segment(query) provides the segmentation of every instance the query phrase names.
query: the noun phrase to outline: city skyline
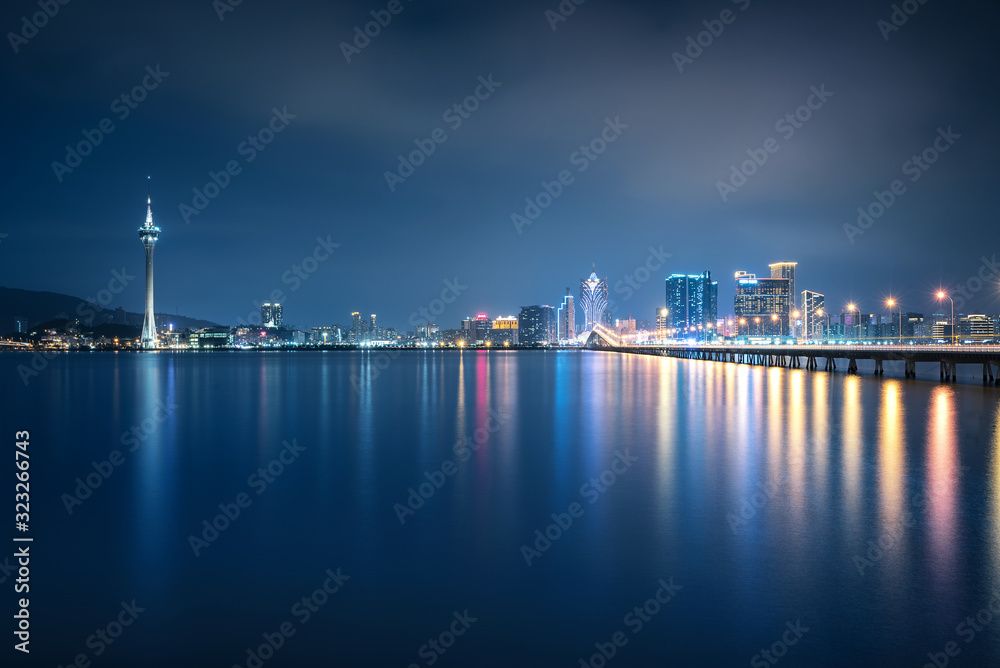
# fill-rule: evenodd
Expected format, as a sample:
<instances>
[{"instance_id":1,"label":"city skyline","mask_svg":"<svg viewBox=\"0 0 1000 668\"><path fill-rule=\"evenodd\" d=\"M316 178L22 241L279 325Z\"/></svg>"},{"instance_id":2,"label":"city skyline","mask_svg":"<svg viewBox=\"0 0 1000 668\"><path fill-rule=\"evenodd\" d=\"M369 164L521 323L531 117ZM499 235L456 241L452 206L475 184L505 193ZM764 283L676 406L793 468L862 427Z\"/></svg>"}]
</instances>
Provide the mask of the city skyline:
<instances>
[{"instance_id":1,"label":"city skyline","mask_svg":"<svg viewBox=\"0 0 1000 668\"><path fill-rule=\"evenodd\" d=\"M482 33L459 61L416 47L429 11L406 12L349 63L339 47L372 9L360 2L324 9L315 26L301 26L279 8L241 6L221 21L201 3L179 3L166 8L123 7L110 24L93 14L54 19L1 65L13 98L30 101L11 110L13 155L37 155L11 176L3 245L3 286L84 294L101 289L113 269L142 270L129 238L141 176L154 176L163 256L183 260L157 262L157 302L163 310L219 322L234 322L279 291L294 322L335 322L362 303L404 327L409 313L434 299L442 282L456 278L469 287L453 305L463 313L508 311L520 304L555 301L584 261L599 263L619 310L645 315L660 305L661 287L644 284L628 299L614 288L644 264L650 246L672 254L665 273L709 270L723 279L737 270L791 257L800 263L800 283L827 295L828 305L857 301L869 309L890 293L926 313L936 289L965 287L995 255L989 244L992 175L990 91L977 84L985 64L959 45L974 42L995 50L972 6L927 7L886 38L877 26L887 12L860 1L822 8L750 4L702 54L678 71L675 57L713 14L697 2L664 8L628 3L583 6L553 29L542 9L511 5L431 13L442 34L460 35L470 20ZM69 98L53 98L63 74L41 59L79 53L82 34L94 35L79 58L95 75ZM440 126L448 139L390 191L384 173L410 171L399 165ZM216 51L253 53L222 86L202 73ZM993 287L969 292L969 311L996 311L1000 300ZM84 141L83 131L102 140L68 172L53 172ZM757 169L743 165L772 135L781 148ZM127 311L141 311L143 290L134 282L118 298ZM558 196L532 220L525 199L546 201L545 182ZM603 135L614 138L600 155L578 149ZM330 257L310 273L301 268L316 248ZM623 43L621 56L592 49L593 43ZM524 54L503 46L506 34L519 34ZM135 53L138 61L103 67L121 52ZM747 179L723 201L717 185ZM948 148L931 165L921 156L935 146ZM470 97L476 110L457 115L452 107ZM731 302L732 286L721 280L719 303ZM938 252L944 221L948 221L948 251ZM5 24L19 26L21 12L11 6ZM514 262L535 268L526 275L508 271ZM293 34L293 51L271 47ZM889 187L897 177L907 190L896 196ZM793 117L800 107L812 114L806 123ZM564 168L574 180L565 186L556 178ZM98 130L104 117L115 127L109 134ZM296 85L303 80L327 82L321 87ZM217 101L206 107L197 102L217 93ZM117 29L123 25L144 25L142 32ZM833 95L816 108L822 88ZM531 222L515 228L513 214ZM172 36L188 36L182 50Z\"/></svg>"},{"instance_id":2,"label":"city skyline","mask_svg":"<svg viewBox=\"0 0 1000 668\"><path fill-rule=\"evenodd\" d=\"M676 273L665 276L666 300L649 308L649 312L632 310L629 304L621 305L616 302L612 291L608 289L609 278L597 278L596 270L592 270L589 279L580 279L580 300L572 300L574 311L574 326L577 332L582 332L588 318L586 300L593 299L603 315L603 323L612 324L616 320L630 316L642 320L650 319L654 321L662 308L667 307L669 320L673 329L679 329L675 321L678 316L671 307L679 299L683 299L688 311L683 319L687 322L692 319L714 327L726 318L733 317L738 329L741 318L739 303L740 278L758 278L743 269L735 272L737 288L734 292L734 309L719 308L718 281L711 281L711 271L688 275ZM943 286L938 286L924 296L924 307L920 308L919 297L911 303L916 305L907 309L912 313L944 315L942 310L933 307L941 306L940 292L944 292L958 298L961 315L992 314L994 310L1000 312L1000 296L993 300L995 308L966 309L983 288L1000 295L1000 267L989 258L982 256L979 271L965 284L942 290ZM146 275L143 312L145 313L141 338L145 347L149 347L150 335L147 329L156 330L153 302L153 251L158 241L161 229L153 224L150 185L151 177L147 177L147 202L146 220L139 230L146 254ZM801 332L803 316L796 325L792 316L801 306L802 291L796 289L796 269L799 262L789 261L769 262L770 278L759 279L766 282L782 278L788 278L788 333ZM910 301L901 296L902 290L884 290L873 302L875 308L862 308L867 300L860 298L848 298L840 305L832 304L825 309L827 314L851 312L860 308L862 312L872 315L898 311L903 302ZM281 326L285 292L279 289L271 292L271 301L252 301L253 308L246 318L238 317L236 321L219 325L256 324L275 327ZM340 326L339 320L335 317L319 322L294 324L305 329ZM299 284L308 275L298 266L291 272L285 272L293 285ZM614 290L631 298L635 291L618 280ZM493 311L474 306L469 313L488 312L498 313L510 311L505 306ZM345 327L344 331L360 331L357 321L359 312L351 312L354 320L350 329ZM276 318L268 325L267 309L274 301ZM556 309L557 317L556 329L561 333L560 324L561 303ZM989 283L990 272L995 272L996 283ZM684 297L674 293L682 286ZM984 268L988 274L986 279L981 278ZM406 329L391 328L406 334ZM982 305L985 300L980 298L977 304ZM767 310L767 315L778 311ZM185 317L196 317L185 312ZM696 319L694 314L695 309L699 311ZM327 242L328 247L338 246ZM253 310L259 310L259 317ZM376 313L369 317L374 320ZM696 298L694 290L699 291ZM593 298L586 296L593 293Z\"/></svg>"},{"instance_id":3,"label":"city skyline","mask_svg":"<svg viewBox=\"0 0 1000 668\"><path fill-rule=\"evenodd\" d=\"M687 275L675 273L664 278L666 289L664 302L654 308L653 322L664 313L673 332L701 329L706 335L714 329L719 336L723 326L731 317L735 335L768 336L790 336L808 340L816 338L816 308L827 318L827 329L831 326L829 319L837 308L825 306L825 295L809 290L798 291L796 285L797 261L769 262L770 277L758 279L755 274L743 270L735 271L736 286L732 312L718 309L718 281L713 281L711 271ZM598 323L614 324L621 317L635 325L635 313L611 312L616 305L609 297L608 279L597 277L596 263L592 263L592 271L588 279L580 279L580 300L575 302L568 287L562 303L554 309L555 341L564 341L589 331ZM147 348L156 346L156 329L153 308L153 251L161 229L152 223L150 184L147 176L147 211L145 223L139 230L146 254L146 281L145 312L140 345ZM877 315L880 323L884 312L890 314L894 307L902 315L901 299L890 294L881 300L880 309L862 310L859 302L852 299L841 308L841 335L847 336L847 327L854 326L859 337L862 330L850 314L855 311L869 321ZM353 310L350 330L335 321L306 325L303 329L340 328L342 332L349 332L353 342L385 339L376 323L377 314L371 313L368 322L362 322L360 312ZM282 328L284 306L276 301L260 304L259 323L249 317L245 325L257 324L266 328ZM440 324L426 321L411 331L403 330L400 334L431 335L430 326L440 330ZM933 294L938 306L949 291L938 290ZM806 296L818 298L818 306L805 304ZM487 336L477 334L473 340L480 345L487 340ZM477 315L477 321L487 321L487 312ZM960 315L982 315L960 310ZM471 316L463 320L463 328L471 321ZM821 321L817 324L828 337ZM489 319L489 329L493 329L493 320ZM949 319L949 328L955 324Z\"/></svg>"}]
</instances>

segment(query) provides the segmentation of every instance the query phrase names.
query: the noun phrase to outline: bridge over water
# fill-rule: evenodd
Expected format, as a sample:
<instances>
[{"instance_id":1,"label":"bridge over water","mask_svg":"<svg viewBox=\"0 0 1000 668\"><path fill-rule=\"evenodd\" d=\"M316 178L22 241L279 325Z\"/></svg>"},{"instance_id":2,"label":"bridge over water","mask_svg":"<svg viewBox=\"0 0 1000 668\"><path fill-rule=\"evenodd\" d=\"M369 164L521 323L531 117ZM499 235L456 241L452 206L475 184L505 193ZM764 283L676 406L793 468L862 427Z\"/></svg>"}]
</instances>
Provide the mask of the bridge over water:
<instances>
[{"instance_id":1,"label":"bridge over water","mask_svg":"<svg viewBox=\"0 0 1000 668\"><path fill-rule=\"evenodd\" d=\"M958 364L982 365L984 383L1000 384L1000 345L840 345L822 344L812 345L784 344L762 345L710 344L690 345L636 344L623 339L614 331L598 324L591 333L585 346L590 349L734 363L819 370L819 359L824 360L823 368L827 371L837 370L837 360L845 360L848 373L858 373L857 360L874 360L876 374L883 374L885 361L904 361L905 377L916 378L918 363L939 364L941 381L956 381Z\"/></svg>"}]
</instances>

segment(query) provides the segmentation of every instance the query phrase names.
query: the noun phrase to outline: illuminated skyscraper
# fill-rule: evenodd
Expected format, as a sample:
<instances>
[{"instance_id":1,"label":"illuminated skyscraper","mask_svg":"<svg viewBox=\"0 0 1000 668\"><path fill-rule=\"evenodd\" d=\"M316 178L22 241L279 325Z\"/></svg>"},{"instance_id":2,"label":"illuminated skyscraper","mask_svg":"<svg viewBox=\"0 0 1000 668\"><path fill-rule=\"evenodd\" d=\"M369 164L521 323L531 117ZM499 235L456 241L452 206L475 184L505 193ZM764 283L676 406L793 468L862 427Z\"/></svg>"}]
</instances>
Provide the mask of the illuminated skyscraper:
<instances>
[{"instance_id":1,"label":"illuminated skyscraper","mask_svg":"<svg viewBox=\"0 0 1000 668\"><path fill-rule=\"evenodd\" d=\"M143 326L140 341L140 346L145 349L157 349L157 333L154 312L154 270L153 259L155 246L161 229L153 224L151 209L151 197L148 189L147 196L147 214L145 224L139 228L138 232L145 251L146 261L146 280L145 313Z\"/></svg>"},{"instance_id":2,"label":"illuminated skyscraper","mask_svg":"<svg viewBox=\"0 0 1000 668\"><path fill-rule=\"evenodd\" d=\"M557 310L557 337L560 342L575 338L575 307L574 300L570 292L570 288L566 288L566 294L561 304Z\"/></svg>"},{"instance_id":3,"label":"illuminated skyscraper","mask_svg":"<svg viewBox=\"0 0 1000 668\"><path fill-rule=\"evenodd\" d=\"M772 279L789 279L790 310L795 310L797 306L797 294L795 290L795 277L797 262L781 262L769 264Z\"/></svg>"},{"instance_id":4,"label":"illuminated skyscraper","mask_svg":"<svg viewBox=\"0 0 1000 668\"><path fill-rule=\"evenodd\" d=\"M801 336L800 328L796 326L796 320L794 313L799 310L798 299L798 294L796 291L796 262L778 262L769 265L772 279L787 279L789 283L789 335L796 337Z\"/></svg>"},{"instance_id":5,"label":"illuminated skyscraper","mask_svg":"<svg viewBox=\"0 0 1000 668\"><path fill-rule=\"evenodd\" d=\"M608 303L608 295L607 278L599 279L596 273L596 268L593 269L589 279L581 279L580 298L584 316L584 329L589 332L598 324L602 324L602 317Z\"/></svg>"},{"instance_id":6,"label":"illuminated skyscraper","mask_svg":"<svg viewBox=\"0 0 1000 668\"><path fill-rule=\"evenodd\" d=\"M735 276L736 281L735 312L738 336L771 337L784 337L789 335L791 298L789 291L790 287L788 278L765 278L759 279L754 275L740 270Z\"/></svg>"},{"instance_id":7,"label":"illuminated skyscraper","mask_svg":"<svg viewBox=\"0 0 1000 668\"><path fill-rule=\"evenodd\" d=\"M821 340L825 338L824 329L826 323L824 305L825 307L825 295L808 290L804 290L801 294L801 310L803 317L803 337L809 340ZM825 315L819 315L822 310Z\"/></svg>"},{"instance_id":8,"label":"illuminated skyscraper","mask_svg":"<svg viewBox=\"0 0 1000 668\"><path fill-rule=\"evenodd\" d=\"M476 345L485 345L488 340L489 333L493 327L493 321L484 313L479 313L473 323L474 339Z\"/></svg>"},{"instance_id":9,"label":"illuminated skyscraper","mask_svg":"<svg viewBox=\"0 0 1000 668\"><path fill-rule=\"evenodd\" d=\"M682 338L685 329L702 327L703 333L715 327L718 314L717 298L718 292L718 283L711 280L711 273L707 270L700 275L673 274L666 279L666 303L668 311L669 327L678 331L678 336Z\"/></svg>"},{"instance_id":10,"label":"illuminated skyscraper","mask_svg":"<svg viewBox=\"0 0 1000 668\"><path fill-rule=\"evenodd\" d=\"M546 305L522 306L518 319L519 343L525 345L546 345L558 342L556 308Z\"/></svg>"},{"instance_id":11,"label":"illuminated skyscraper","mask_svg":"<svg viewBox=\"0 0 1000 668\"><path fill-rule=\"evenodd\" d=\"M282 324L282 307L280 303L264 303L261 307L261 316L262 326L268 328L280 328Z\"/></svg>"}]
</instances>

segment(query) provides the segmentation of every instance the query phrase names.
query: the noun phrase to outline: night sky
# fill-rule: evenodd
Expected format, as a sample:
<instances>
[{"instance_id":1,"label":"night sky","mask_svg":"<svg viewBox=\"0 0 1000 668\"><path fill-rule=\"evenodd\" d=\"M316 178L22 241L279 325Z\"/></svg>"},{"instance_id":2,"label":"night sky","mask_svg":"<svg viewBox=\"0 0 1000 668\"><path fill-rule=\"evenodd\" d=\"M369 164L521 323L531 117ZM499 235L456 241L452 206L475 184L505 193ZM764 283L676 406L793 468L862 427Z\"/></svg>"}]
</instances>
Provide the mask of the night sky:
<instances>
[{"instance_id":1,"label":"night sky","mask_svg":"<svg viewBox=\"0 0 1000 668\"><path fill-rule=\"evenodd\" d=\"M531 2L262 2L91 3L70 0L37 31L22 20L40 11L37 1L17 0L3 4L4 185L0 237L0 285L86 296L106 287L115 269L136 276L113 305L143 311L143 251L136 231L145 218L146 177L151 175L154 221L163 229L156 252L156 309L233 325L280 290L286 322L304 327L349 323L351 310L379 314L380 324L411 330L409 315L441 295L446 279L467 287L437 320L446 329L477 312L516 314L520 305L558 302L568 285L576 295L592 264L606 277L619 313L649 319L664 300L663 280L669 273L711 271L719 282L720 315L731 313L735 270L766 274L771 261L799 261L797 287L825 293L831 312L856 299L863 311L878 312L890 291L909 310L936 313L932 290L965 285L964 312L1000 312L1000 267L989 263L1000 251L996 224L998 163L996 10L982 2L906 1L893 26L891 2L846 2L569 2ZM898 179L896 200L860 235L844 228ZM319 238L340 246L303 281L291 268L314 254ZM768 159L740 187L719 191L748 153ZM561 192L529 225L512 222L545 188ZM232 161L235 173L210 201L194 196ZM373 11L389 23L358 50L354 28L373 21ZM925 170L907 163L939 139L947 149ZM65 148L85 142L84 131L101 141L74 168ZM411 175L397 156L418 150L417 143L435 147ZM656 267L661 250L670 255L648 280L626 290L625 277L644 278L643 266ZM277 131L258 149L246 140L270 123ZM600 155L577 152L603 134L609 141ZM782 118L812 101L797 128ZM478 92L470 113L452 108Z\"/></svg>"}]
</instances>

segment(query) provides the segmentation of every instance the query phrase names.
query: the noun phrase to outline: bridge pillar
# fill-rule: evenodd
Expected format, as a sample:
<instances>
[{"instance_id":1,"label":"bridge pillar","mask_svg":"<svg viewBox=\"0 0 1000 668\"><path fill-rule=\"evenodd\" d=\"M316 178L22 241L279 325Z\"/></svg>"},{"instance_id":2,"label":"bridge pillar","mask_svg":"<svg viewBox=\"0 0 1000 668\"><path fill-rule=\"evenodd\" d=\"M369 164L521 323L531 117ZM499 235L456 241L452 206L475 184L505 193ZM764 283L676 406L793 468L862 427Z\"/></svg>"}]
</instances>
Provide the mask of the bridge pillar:
<instances>
[{"instance_id":1,"label":"bridge pillar","mask_svg":"<svg viewBox=\"0 0 1000 668\"><path fill-rule=\"evenodd\" d=\"M883 363L882 359L875 359L875 375L884 375Z\"/></svg>"},{"instance_id":2,"label":"bridge pillar","mask_svg":"<svg viewBox=\"0 0 1000 668\"><path fill-rule=\"evenodd\" d=\"M905 360L905 376L909 378L916 378L916 369L914 360Z\"/></svg>"},{"instance_id":3,"label":"bridge pillar","mask_svg":"<svg viewBox=\"0 0 1000 668\"><path fill-rule=\"evenodd\" d=\"M851 374L858 374L857 362L856 358L851 357L849 362L848 373Z\"/></svg>"},{"instance_id":4,"label":"bridge pillar","mask_svg":"<svg viewBox=\"0 0 1000 668\"><path fill-rule=\"evenodd\" d=\"M991 364L987 361L983 366L983 380L984 384L988 384L993 382L993 377Z\"/></svg>"}]
</instances>

